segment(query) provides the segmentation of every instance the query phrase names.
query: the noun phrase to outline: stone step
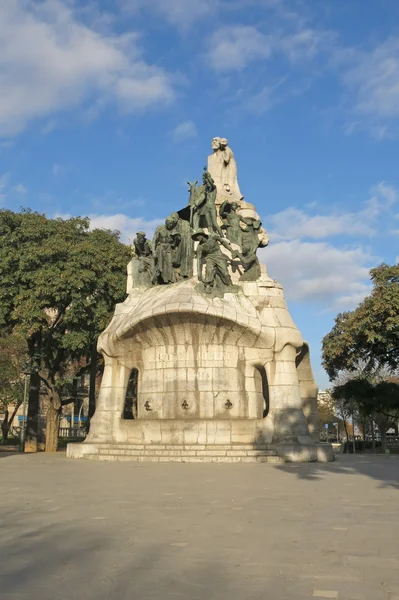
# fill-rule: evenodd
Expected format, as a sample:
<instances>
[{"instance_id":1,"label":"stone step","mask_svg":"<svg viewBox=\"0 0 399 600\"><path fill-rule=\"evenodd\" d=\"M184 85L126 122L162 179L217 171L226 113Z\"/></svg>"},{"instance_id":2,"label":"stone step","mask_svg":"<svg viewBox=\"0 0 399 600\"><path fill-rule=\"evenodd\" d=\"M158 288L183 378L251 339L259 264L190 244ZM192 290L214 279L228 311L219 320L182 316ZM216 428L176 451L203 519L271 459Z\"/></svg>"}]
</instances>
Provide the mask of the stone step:
<instances>
[{"instance_id":1,"label":"stone step","mask_svg":"<svg viewBox=\"0 0 399 600\"><path fill-rule=\"evenodd\" d=\"M174 462L189 463L187 462L198 463L210 462L217 463L235 463L239 462L246 463L276 463L280 464L285 462L283 458L275 455L239 456L225 455L227 456L221 456L209 454L205 455L203 454L195 456L189 455L170 455L166 453L162 456L154 456L149 454L140 456L130 455L124 454L87 454L82 457L88 460L128 462L128 461L145 462Z\"/></svg>"},{"instance_id":2,"label":"stone step","mask_svg":"<svg viewBox=\"0 0 399 600\"><path fill-rule=\"evenodd\" d=\"M274 450L221 450L212 449L202 450L188 450L184 449L178 450L165 450L155 449L157 450L147 449L140 450L132 449L120 449L115 447L110 449L99 448L99 455L115 455L138 456L177 456L223 456L239 457L252 456L276 456L276 451Z\"/></svg>"},{"instance_id":3,"label":"stone step","mask_svg":"<svg viewBox=\"0 0 399 600\"><path fill-rule=\"evenodd\" d=\"M101 443L96 444L97 448L107 450L131 450L160 451L204 451L208 450L223 451L267 451L277 453L274 449L271 450L268 445L237 444L228 444L224 445L218 444L207 445L197 444L169 444L165 445L161 444L114 444Z\"/></svg>"}]
</instances>

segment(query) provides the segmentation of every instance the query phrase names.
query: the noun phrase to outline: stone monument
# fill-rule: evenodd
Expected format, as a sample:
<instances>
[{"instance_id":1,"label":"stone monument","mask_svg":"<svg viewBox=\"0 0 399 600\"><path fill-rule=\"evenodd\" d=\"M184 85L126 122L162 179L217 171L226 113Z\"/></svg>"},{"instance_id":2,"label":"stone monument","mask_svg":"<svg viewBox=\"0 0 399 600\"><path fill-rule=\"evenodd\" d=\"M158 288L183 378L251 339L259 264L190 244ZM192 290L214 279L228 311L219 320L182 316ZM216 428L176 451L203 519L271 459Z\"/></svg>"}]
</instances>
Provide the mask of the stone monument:
<instances>
[{"instance_id":1,"label":"stone monument","mask_svg":"<svg viewBox=\"0 0 399 600\"><path fill-rule=\"evenodd\" d=\"M98 351L103 355L105 365L101 388L87 439L82 444L68 444L67 455L72 458L197 462L327 461L333 459L331 445L318 443L317 394L310 363L309 350L287 309L282 286L267 275L265 265L259 263L257 249L268 245L269 240L254 206L244 200L238 184L236 162L226 139L216 137L212 142L213 152L202 175L202 184L197 187L198 181L190 182L187 206L169 216L150 242L144 232L138 232L132 246L132 259L128 266L127 299L116 307L113 319L98 341Z\"/></svg>"}]
</instances>

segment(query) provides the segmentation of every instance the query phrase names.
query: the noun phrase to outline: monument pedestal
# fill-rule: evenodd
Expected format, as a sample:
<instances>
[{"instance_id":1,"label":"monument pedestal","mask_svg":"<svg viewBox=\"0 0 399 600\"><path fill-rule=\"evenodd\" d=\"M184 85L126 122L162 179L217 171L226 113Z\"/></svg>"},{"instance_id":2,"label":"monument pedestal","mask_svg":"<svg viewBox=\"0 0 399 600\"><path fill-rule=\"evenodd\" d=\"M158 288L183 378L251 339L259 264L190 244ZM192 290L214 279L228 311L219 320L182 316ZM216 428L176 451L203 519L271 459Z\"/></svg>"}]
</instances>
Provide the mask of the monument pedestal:
<instances>
[{"instance_id":1,"label":"monument pedestal","mask_svg":"<svg viewBox=\"0 0 399 600\"><path fill-rule=\"evenodd\" d=\"M196 278L165 286L133 289L124 303L117 306L113 319L99 339L98 350L104 355L105 367L101 389L87 439L81 444L68 444L67 455L72 458L96 458L106 460L155 460L243 462L266 461L300 461L333 460L332 449L326 444L324 450L316 443L318 437L316 397L317 390L311 373L308 349L288 312L281 285L267 277L265 273L255 282L240 282L220 297L205 294ZM123 418L127 388L133 369L138 374L137 413L134 418Z\"/></svg>"},{"instance_id":2,"label":"monument pedestal","mask_svg":"<svg viewBox=\"0 0 399 600\"><path fill-rule=\"evenodd\" d=\"M133 245L133 258L128 267L128 296L125 302L117 306L111 323L99 338L98 350L104 357L105 367L101 388L89 434L84 444L68 444L67 455L72 458L95 458L105 460L198 461L249 462L334 460L331 445L318 445L317 391L310 364L309 349L289 315L281 285L267 276L266 267L258 262L257 250L270 242L253 204L244 200L238 184L236 161L226 138L212 139L213 152L202 175L202 184L197 188L198 181L189 182L189 203L178 213L172 213L156 231L151 243L144 232L137 232Z\"/></svg>"}]
</instances>

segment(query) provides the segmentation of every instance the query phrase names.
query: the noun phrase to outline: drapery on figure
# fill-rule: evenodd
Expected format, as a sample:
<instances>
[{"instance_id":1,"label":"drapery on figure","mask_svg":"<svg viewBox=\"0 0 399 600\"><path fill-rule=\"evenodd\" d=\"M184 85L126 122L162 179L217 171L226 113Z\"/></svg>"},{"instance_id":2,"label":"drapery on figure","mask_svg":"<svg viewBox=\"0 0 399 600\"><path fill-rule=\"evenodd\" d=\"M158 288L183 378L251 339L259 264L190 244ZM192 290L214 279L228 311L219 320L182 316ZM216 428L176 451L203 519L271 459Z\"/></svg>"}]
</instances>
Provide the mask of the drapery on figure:
<instances>
[{"instance_id":1,"label":"drapery on figure","mask_svg":"<svg viewBox=\"0 0 399 600\"><path fill-rule=\"evenodd\" d=\"M132 258L138 260L138 267L137 271L138 279L137 283L143 285L151 285L153 274L153 270L154 262L152 246L150 241L146 239L146 235L143 231L136 232L136 237L133 241L132 246Z\"/></svg>"},{"instance_id":2,"label":"drapery on figure","mask_svg":"<svg viewBox=\"0 0 399 600\"><path fill-rule=\"evenodd\" d=\"M173 220L169 217L165 220L165 225L160 226L156 229L153 242L155 258L154 272L153 279L153 284L162 283L167 284L174 283L177 279L173 265L173 258L174 252L180 241L180 234L173 232Z\"/></svg>"},{"instance_id":3,"label":"drapery on figure","mask_svg":"<svg viewBox=\"0 0 399 600\"><path fill-rule=\"evenodd\" d=\"M196 231L200 229L201 223L201 218L202 216L209 231L217 232L223 238L223 233L218 224L215 204L217 191L214 180L209 172L205 170L202 176L203 184L196 189L193 210L193 229Z\"/></svg>"},{"instance_id":4,"label":"drapery on figure","mask_svg":"<svg viewBox=\"0 0 399 600\"><path fill-rule=\"evenodd\" d=\"M193 270L194 244L192 238L193 231L188 222L178 217L180 216L175 212L168 217L166 227L168 228L172 235L179 235L178 242L172 250L172 266L176 269L177 273L180 278L192 278Z\"/></svg>"},{"instance_id":5,"label":"drapery on figure","mask_svg":"<svg viewBox=\"0 0 399 600\"><path fill-rule=\"evenodd\" d=\"M224 201L221 206L219 210L219 214L223 221L222 229L225 229L227 237L229 241L238 245L241 247L242 243L242 230L240 225L241 217L237 212L239 207L238 203L234 201L231 203L227 201Z\"/></svg>"},{"instance_id":6,"label":"drapery on figure","mask_svg":"<svg viewBox=\"0 0 399 600\"><path fill-rule=\"evenodd\" d=\"M259 261L257 257L257 250L260 245L259 234L262 224L259 220L250 219L241 217L240 220L247 225L242 231L242 250L241 261L245 272L240 277L240 281L256 281L261 275L261 271Z\"/></svg>"},{"instance_id":7,"label":"drapery on figure","mask_svg":"<svg viewBox=\"0 0 399 600\"><path fill-rule=\"evenodd\" d=\"M215 137L212 141L212 146L213 154L208 157L208 169L214 179L217 189L218 196L226 196L239 202L243 197L240 191L237 176L237 167L233 152L229 146L227 138Z\"/></svg>"},{"instance_id":8,"label":"drapery on figure","mask_svg":"<svg viewBox=\"0 0 399 600\"><path fill-rule=\"evenodd\" d=\"M211 293L212 289L217 283L217 276L223 285L228 286L232 285L231 279L228 270L227 266L230 259L221 251L220 244L226 247L231 253L234 259L238 254L230 245L227 240L218 234L213 232L208 234L201 230L193 234L192 239L199 242L198 246L196 250L198 266L198 279L204 283L206 292ZM202 276L202 264L203 258L205 261L205 276L203 280Z\"/></svg>"}]
</instances>

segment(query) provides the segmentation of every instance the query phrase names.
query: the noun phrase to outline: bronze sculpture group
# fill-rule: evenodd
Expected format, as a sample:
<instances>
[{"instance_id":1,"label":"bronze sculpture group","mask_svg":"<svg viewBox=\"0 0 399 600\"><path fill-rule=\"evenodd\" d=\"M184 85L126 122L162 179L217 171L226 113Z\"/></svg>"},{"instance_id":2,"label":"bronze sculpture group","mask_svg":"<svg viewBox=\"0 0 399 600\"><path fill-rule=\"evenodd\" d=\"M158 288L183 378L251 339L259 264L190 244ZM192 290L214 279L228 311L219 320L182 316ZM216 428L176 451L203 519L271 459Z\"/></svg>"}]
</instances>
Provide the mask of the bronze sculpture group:
<instances>
[{"instance_id":1,"label":"bronze sculpture group","mask_svg":"<svg viewBox=\"0 0 399 600\"><path fill-rule=\"evenodd\" d=\"M197 187L198 181L189 182L189 205L179 213L175 212L165 219L165 224L157 228L152 242L146 239L146 234L142 232L137 233L132 245L133 257L137 262L137 284L148 286L174 283L193 276L193 258L197 257L197 275L206 292L210 293L219 287L230 287L232 283L228 268L229 263L242 271L241 281L256 281L260 276L260 267L256 252L260 245L259 234L262 225L259 219L244 218L239 212L239 202L224 200L219 209L220 226L218 220L216 199L217 189L211 174L204 168L201 185ZM230 256L223 251L222 246L229 251Z\"/></svg>"}]
</instances>

